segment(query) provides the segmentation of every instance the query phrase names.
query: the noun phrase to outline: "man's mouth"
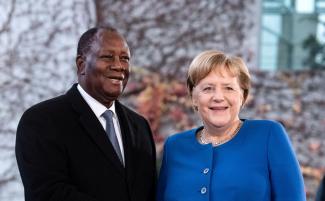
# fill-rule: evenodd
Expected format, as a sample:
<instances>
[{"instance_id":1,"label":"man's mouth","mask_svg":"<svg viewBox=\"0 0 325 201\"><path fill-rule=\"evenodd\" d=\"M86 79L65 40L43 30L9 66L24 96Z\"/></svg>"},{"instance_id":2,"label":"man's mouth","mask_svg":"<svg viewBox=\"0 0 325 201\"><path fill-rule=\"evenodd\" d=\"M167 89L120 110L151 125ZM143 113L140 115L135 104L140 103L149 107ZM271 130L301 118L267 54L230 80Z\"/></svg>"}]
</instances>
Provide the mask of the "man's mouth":
<instances>
[{"instance_id":1,"label":"man's mouth","mask_svg":"<svg viewBox=\"0 0 325 201\"><path fill-rule=\"evenodd\" d=\"M114 83L118 83L123 82L125 76L122 74L123 75L115 76L104 76L109 79Z\"/></svg>"}]
</instances>

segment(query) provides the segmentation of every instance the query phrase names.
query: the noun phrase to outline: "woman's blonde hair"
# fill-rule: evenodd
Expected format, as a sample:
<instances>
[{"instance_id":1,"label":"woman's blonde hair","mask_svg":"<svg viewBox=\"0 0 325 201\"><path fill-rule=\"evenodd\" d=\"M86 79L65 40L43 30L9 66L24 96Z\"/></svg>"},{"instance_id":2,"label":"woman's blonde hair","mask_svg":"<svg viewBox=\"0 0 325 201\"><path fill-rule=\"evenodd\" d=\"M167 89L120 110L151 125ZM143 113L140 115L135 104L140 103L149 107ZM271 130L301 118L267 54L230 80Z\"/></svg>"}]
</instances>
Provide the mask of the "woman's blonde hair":
<instances>
[{"instance_id":1,"label":"woman's blonde hair","mask_svg":"<svg viewBox=\"0 0 325 201\"><path fill-rule=\"evenodd\" d=\"M204 78L212 71L216 71L221 73L222 70L225 70L232 75L237 77L240 86L243 91L243 97L245 102L248 96L250 87L250 75L247 66L241 58L233 56L228 56L224 53L220 51L213 50L209 50L201 53L194 58L190 65L188 70L187 81L187 86L191 97L192 96L193 88Z\"/></svg>"}]
</instances>

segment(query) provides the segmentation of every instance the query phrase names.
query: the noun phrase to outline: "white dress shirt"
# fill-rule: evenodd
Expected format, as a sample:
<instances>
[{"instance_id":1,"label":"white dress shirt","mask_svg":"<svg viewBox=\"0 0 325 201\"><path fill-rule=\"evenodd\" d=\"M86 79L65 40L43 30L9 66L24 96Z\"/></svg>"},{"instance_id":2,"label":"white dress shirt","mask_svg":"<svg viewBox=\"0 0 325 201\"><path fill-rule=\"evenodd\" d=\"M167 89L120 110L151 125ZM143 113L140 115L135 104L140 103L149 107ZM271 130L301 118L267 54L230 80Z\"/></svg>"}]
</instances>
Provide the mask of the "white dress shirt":
<instances>
[{"instance_id":1,"label":"white dress shirt","mask_svg":"<svg viewBox=\"0 0 325 201\"><path fill-rule=\"evenodd\" d=\"M111 110L113 113L113 121L114 127L117 137L117 138L122 155L123 163L125 163L124 150L122 139L120 126L119 123L118 118L115 111L115 101L113 101L112 105L110 108L106 108L106 107L91 96L90 96L78 83L77 88L82 96L95 114L99 121L102 125L105 130L106 130L106 121L104 117L102 117L102 114L107 110Z\"/></svg>"}]
</instances>

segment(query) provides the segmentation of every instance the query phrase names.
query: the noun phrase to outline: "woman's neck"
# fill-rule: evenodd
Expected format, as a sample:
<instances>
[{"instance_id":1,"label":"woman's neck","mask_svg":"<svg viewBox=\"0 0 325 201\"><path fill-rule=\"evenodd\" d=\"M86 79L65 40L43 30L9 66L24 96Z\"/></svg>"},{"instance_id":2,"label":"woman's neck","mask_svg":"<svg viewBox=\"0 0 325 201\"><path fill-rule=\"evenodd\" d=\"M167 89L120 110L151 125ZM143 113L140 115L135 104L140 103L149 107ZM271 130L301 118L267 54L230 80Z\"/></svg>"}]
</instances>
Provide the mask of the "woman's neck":
<instances>
[{"instance_id":1,"label":"woman's neck","mask_svg":"<svg viewBox=\"0 0 325 201\"><path fill-rule=\"evenodd\" d=\"M239 128L241 124L241 120L239 119L237 120L236 120L227 126L219 127L213 126L211 127L205 126L202 132L203 132L203 137L205 137L207 141L213 142L216 141L221 141L228 138L235 133L238 132L238 126Z\"/></svg>"}]
</instances>

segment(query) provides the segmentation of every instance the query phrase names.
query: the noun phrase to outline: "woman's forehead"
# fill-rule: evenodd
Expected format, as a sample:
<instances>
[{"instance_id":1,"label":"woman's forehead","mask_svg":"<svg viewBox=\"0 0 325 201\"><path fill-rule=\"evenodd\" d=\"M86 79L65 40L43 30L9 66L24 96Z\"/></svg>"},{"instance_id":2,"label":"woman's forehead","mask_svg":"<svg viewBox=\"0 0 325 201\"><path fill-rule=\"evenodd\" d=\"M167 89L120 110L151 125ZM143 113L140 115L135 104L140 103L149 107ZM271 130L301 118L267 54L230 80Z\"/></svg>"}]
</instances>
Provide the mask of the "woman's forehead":
<instances>
[{"instance_id":1,"label":"woman's forehead","mask_svg":"<svg viewBox=\"0 0 325 201\"><path fill-rule=\"evenodd\" d=\"M226 85L227 84L234 84L238 83L238 81L237 76L235 76L229 73L223 72L225 73L216 72L212 72L200 80L198 84L203 83L208 83L213 84L218 83Z\"/></svg>"}]
</instances>

